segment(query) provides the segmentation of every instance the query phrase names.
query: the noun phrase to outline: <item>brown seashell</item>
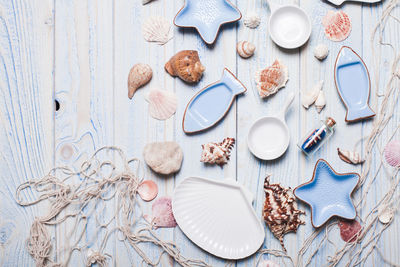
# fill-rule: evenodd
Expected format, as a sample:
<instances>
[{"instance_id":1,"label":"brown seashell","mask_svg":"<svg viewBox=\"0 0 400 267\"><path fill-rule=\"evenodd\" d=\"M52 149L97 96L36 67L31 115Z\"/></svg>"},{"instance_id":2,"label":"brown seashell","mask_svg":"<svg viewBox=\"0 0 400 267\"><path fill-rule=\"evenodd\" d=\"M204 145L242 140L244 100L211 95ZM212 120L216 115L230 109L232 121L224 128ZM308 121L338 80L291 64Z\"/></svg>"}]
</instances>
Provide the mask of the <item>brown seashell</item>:
<instances>
[{"instance_id":1,"label":"brown seashell","mask_svg":"<svg viewBox=\"0 0 400 267\"><path fill-rule=\"evenodd\" d=\"M247 58L251 57L254 53L256 48L254 44L250 42L246 41L241 41L237 43L237 51L239 55L243 58Z\"/></svg>"},{"instance_id":2,"label":"brown seashell","mask_svg":"<svg viewBox=\"0 0 400 267\"><path fill-rule=\"evenodd\" d=\"M172 76L177 76L183 80L189 83L193 83L197 82L201 79L202 75L206 68L201 64L197 51L193 50L183 50L174 55L165 65L166 71Z\"/></svg>"},{"instance_id":3,"label":"brown seashell","mask_svg":"<svg viewBox=\"0 0 400 267\"><path fill-rule=\"evenodd\" d=\"M229 137L224 139L221 143L210 143L203 145L202 146L203 151L202 152L200 161L205 163L216 164L222 166L227 163L230 157L231 150L233 147L235 143L235 139L233 138L229 138Z\"/></svg>"},{"instance_id":4,"label":"brown seashell","mask_svg":"<svg viewBox=\"0 0 400 267\"><path fill-rule=\"evenodd\" d=\"M340 159L349 164L354 164L354 165L358 164L362 164L365 161L358 152L345 150L338 148L337 147L338 155L340 158Z\"/></svg>"},{"instance_id":5,"label":"brown seashell","mask_svg":"<svg viewBox=\"0 0 400 267\"><path fill-rule=\"evenodd\" d=\"M137 89L145 85L151 80L152 76L152 70L150 66L146 64L140 63L138 63L133 66L130 71L128 78L128 96L131 100L133 96Z\"/></svg>"}]
</instances>

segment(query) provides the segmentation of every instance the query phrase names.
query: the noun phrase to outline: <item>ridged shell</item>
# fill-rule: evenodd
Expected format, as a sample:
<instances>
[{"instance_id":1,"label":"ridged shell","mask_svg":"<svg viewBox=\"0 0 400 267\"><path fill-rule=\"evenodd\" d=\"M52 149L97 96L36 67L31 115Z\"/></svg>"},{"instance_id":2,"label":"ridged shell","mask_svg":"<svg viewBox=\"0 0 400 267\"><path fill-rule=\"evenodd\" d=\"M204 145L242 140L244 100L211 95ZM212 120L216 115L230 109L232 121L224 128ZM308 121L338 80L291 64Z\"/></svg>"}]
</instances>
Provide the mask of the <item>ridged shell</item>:
<instances>
[{"instance_id":1,"label":"ridged shell","mask_svg":"<svg viewBox=\"0 0 400 267\"><path fill-rule=\"evenodd\" d=\"M400 167L400 141L394 140L393 140L386 145L384 151L384 156L387 163L391 166L396 167Z\"/></svg>"},{"instance_id":2,"label":"ridged shell","mask_svg":"<svg viewBox=\"0 0 400 267\"><path fill-rule=\"evenodd\" d=\"M244 25L249 28L254 29L258 27L261 21L261 19L259 15L257 13L253 12L250 12L245 16L244 21Z\"/></svg>"},{"instance_id":3,"label":"ridged shell","mask_svg":"<svg viewBox=\"0 0 400 267\"><path fill-rule=\"evenodd\" d=\"M226 138L220 143L210 143L203 145L202 146L201 162L213 164L217 164L221 166L227 163L230 157L230 153L235 143L235 139L233 138Z\"/></svg>"},{"instance_id":4,"label":"ridged shell","mask_svg":"<svg viewBox=\"0 0 400 267\"><path fill-rule=\"evenodd\" d=\"M177 98L175 93L164 90L151 89L146 95L146 99L149 103L149 114L154 118L160 120L165 120L169 118L176 112L177 106Z\"/></svg>"},{"instance_id":5,"label":"ridged shell","mask_svg":"<svg viewBox=\"0 0 400 267\"><path fill-rule=\"evenodd\" d=\"M158 228L172 228L176 226L177 224L173 215L172 209L171 198L169 197L161 197L157 199L156 199L152 206L152 220L151 220L153 227Z\"/></svg>"},{"instance_id":6,"label":"ridged shell","mask_svg":"<svg viewBox=\"0 0 400 267\"><path fill-rule=\"evenodd\" d=\"M239 55L243 58L247 58L251 57L254 53L256 48L254 44L250 42L246 41L241 41L237 43L237 51Z\"/></svg>"},{"instance_id":7,"label":"ridged shell","mask_svg":"<svg viewBox=\"0 0 400 267\"><path fill-rule=\"evenodd\" d=\"M145 180L139 185L138 189L138 193L141 198L145 201L150 201L154 199L157 196L158 192L158 188L157 184L153 181L149 180Z\"/></svg>"},{"instance_id":8,"label":"ridged shell","mask_svg":"<svg viewBox=\"0 0 400 267\"><path fill-rule=\"evenodd\" d=\"M303 92L302 90L302 96L301 101L304 108L308 109L317 99L323 86L324 81L322 80L315 84L310 90Z\"/></svg>"},{"instance_id":9,"label":"ridged shell","mask_svg":"<svg viewBox=\"0 0 400 267\"><path fill-rule=\"evenodd\" d=\"M173 32L171 29L171 25L165 18L156 16L152 16L152 17L147 18L144 22L142 26L142 33L145 40L149 42L154 42L159 44L162 45L168 42L173 36Z\"/></svg>"},{"instance_id":10,"label":"ridged shell","mask_svg":"<svg viewBox=\"0 0 400 267\"><path fill-rule=\"evenodd\" d=\"M275 60L275 62L271 66L257 72L255 78L257 83L257 87L260 97L264 98L276 93L279 89L285 86L288 80L288 70L286 66L282 64L279 60Z\"/></svg>"},{"instance_id":11,"label":"ridged shell","mask_svg":"<svg viewBox=\"0 0 400 267\"><path fill-rule=\"evenodd\" d=\"M200 81L202 75L206 68L201 64L199 57L198 52L194 50L182 50L176 54L165 64L165 68L168 73L172 76L177 76L183 80L189 83L194 83Z\"/></svg>"},{"instance_id":12,"label":"ridged shell","mask_svg":"<svg viewBox=\"0 0 400 267\"><path fill-rule=\"evenodd\" d=\"M153 73L151 68L148 64L138 63L133 66L130 71L128 78L128 97L131 99L138 88L139 88L145 85L152 79L152 75Z\"/></svg>"},{"instance_id":13,"label":"ridged shell","mask_svg":"<svg viewBox=\"0 0 400 267\"><path fill-rule=\"evenodd\" d=\"M257 266L258 267L280 267L280 265L271 260L264 260L260 262Z\"/></svg>"},{"instance_id":14,"label":"ridged shell","mask_svg":"<svg viewBox=\"0 0 400 267\"><path fill-rule=\"evenodd\" d=\"M355 220L344 220L340 219L338 224L340 229L340 235L343 241L350 243L355 242L357 239L362 228L359 222Z\"/></svg>"},{"instance_id":15,"label":"ridged shell","mask_svg":"<svg viewBox=\"0 0 400 267\"><path fill-rule=\"evenodd\" d=\"M327 57L329 53L329 49L327 45L323 44L318 44L314 49L314 56L319 60L323 60Z\"/></svg>"},{"instance_id":16,"label":"ridged shell","mask_svg":"<svg viewBox=\"0 0 400 267\"><path fill-rule=\"evenodd\" d=\"M347 163L352 164L360 164L364 162L360 154L354 151L351 151L343 150L339 148L337 148L338 154L341 160L342 160Z\"/></svg>"},{"instance_id":17,"label":"ridged shell","mask_svg":"<svg viewBox=\"0 0 400 267\"><path fill-rule=\"evenodd\" d=\"M327 38L333 41L339 42L345 40L349 35L351 31L351 22L349 16L343 11L339 11L335 12L331 10L329 10L327 14L323 17L322 22L323 25L325 29L325 34Z\"/></svg>"},{"instance_id":18,"label":"ridged shell","mask_svg":"<svg viewBox=\"0 0 400 267\"><path fill-rule=\"evenodd\" d=\"M317 110L318 113L320 113L325 106L326 104L326 100L325 95L323 90L320 90L319 94L315 102L315 106Z\"/></svg>"}]
</instances>

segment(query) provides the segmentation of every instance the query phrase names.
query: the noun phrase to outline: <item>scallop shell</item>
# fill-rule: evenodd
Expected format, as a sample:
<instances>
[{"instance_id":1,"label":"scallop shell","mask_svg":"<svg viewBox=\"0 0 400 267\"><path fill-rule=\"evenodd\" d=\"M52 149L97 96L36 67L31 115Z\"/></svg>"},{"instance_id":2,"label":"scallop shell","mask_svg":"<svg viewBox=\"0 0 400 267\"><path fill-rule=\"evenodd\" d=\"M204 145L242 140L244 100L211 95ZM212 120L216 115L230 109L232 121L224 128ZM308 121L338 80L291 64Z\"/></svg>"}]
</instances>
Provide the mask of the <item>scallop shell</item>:
<instances>
[{"instance_id":1,"label":"scallop shell","mask_svg":"<svg viewBox=\"0 0 400 267\"><path fill-rule=\"evenodd\" d=\"M176 227L177 224L174 217L172 210L171 198L169 197L161 197L157 199L153 202L152 209L152 217L151 222L154 228L171 228Z\"/></svg>"},{"instance_id":2,"label":"scallop shell","mask_svg":"<svg viewBox=\"0 0 400 267\"><path fill-rule=\"evenodd\" d=\"M378 217L379 221L383 224L386 224L390 222L394 216L394 210L390 207L386 207L383 205L378 207Z\"/></svg>"},{"instance_id":3,"label":"scallop shell","mask_svg":"<svg viewBox=\"0 0 400 267\"><path fill-rule=\"evenodd\" d=\"M173 31L171 31L171 25L165 18L156 16L152 16L152 17L147 18L144 22L142 26L142 33L145 40L149 42L154 42L159 44L162 45L168 42L173 36Z\"/></svg>"},{"instance_id":4,"label":"scallop shell","mask_svg":"<svg viewBox=\"0 0 400 267\"><path fill-rule=\"evenodd\" d=\"M165 65L166 71L172 76L177 76L183 80L189 83L194 83L200 81L202 75L206 68L201 64L199 57L198 52L194 50L183 50L174 55Z\"/></svg>"},{"instance_id":5,"label":"scallop shell","mask_svg":"<svg viewBox=\"0 0 400 267\"><path fill-rule=\"evenodd\" d=\"M364 160L358 152L352 151L343 150L339 148L337 148L338 154L341 160L342 160L347 163L352 164L360 164L364 162Z\"/></svg>"},{"instance_id":6,"label":"scallop shell","mask_svg":"<svg viewBox=\"0 0 400 267\"><path fill-rule=\"evenodd\" d=\"M351 22L349 16L343 11L339 11L335 12L331 10L322 18L322 23L325 29L325 34L327 38L333 41L339 42L345 40L349 35L351 31Z\"/></svg>"},{"instance_id":7,"label":"scallop shell","mask_svg":"<svg viewBox=\"0 0 400 267\"><path fill-rule=\"evenodd\" d=\"M321 89L319 93L319 94L315 102L315 106L317 110L318 113L320 113L325 106L326 104L326 100L324 92Z\"/></svg>"},{"instance_id":8,"label":"scallop shell","mask_svg":"<svg viewBox=\"0 0 400 267\"><path fill-rule=\"evenodd\" d=\"M157 196L158 192L158 188L157 184L153 181L149 180L145 180L139 185L138 189L138 193L141 198L145 201L150 201L154 199Z\"/></svg>"},{"instance_id":9,"label":"scallop shell","mask_svg":"<svg viewBox=\"0 0 400 267\"><path fill-rule=\"evenodd\" d=\"M237 43L237 51L239 55L243 58L247 58L251 57L254 53L256 48L254 44L250 42L246 41L241 41Z\"/></svg>"},{"instance_id":10,"label":"scallop shell","mask_svg":"<svg viewBox=\"0 0 400 267\"><path fill-rule=\"evenodd\" d=\"M255 77L257 84L257 88L259 92L260 98L264 98L276 93L279 89L285 86L288 80L288 70L286 66L282 64L279 60L275 60L275 61L271 66L257 72Z\"/></svg>"},{"instance_id":11,"label":"scallop shell","mask_svg":"<svg viewBox=\"0 0 400 267\"><path fill-rule=\"evenodd\" d=\"M314 49L314 56L319 60L323 60L327 57L329 53L329 49L327 45L323 44L318 44Z\"/></svg>"},{"instance_id":12,"label":"scallop shell","mask_svg":"<svg viewBox=\"0 0 400 267\"><path fill-rule=\"evenodd\" d=\"M359 222L355 220L346 220L340 219L338 224L340 229L340 235L343 241L350 243L355 242L357 239L362 228Z\"/></svg>"},{"instance_id":13,"label":"scallop shell","mask_svg":"<svg viewBox=\"0 0 400 267\"><path fill-rule=\"evenodd\" d=\"M394 140L393 140L386 145L384 151L384 156L387 163L391 166L396 167L400 167L400 141Z\"/></svg>"},{"instance_id":14,"label":"scallop shell","mask_svg":"<svg viewBox=\"0 0 400 267\"><path fill-rule=\"evenodd\" d=\"M138 63L133 66L130 71L128 78L128 96L131 100L133 96L137 89L145 85L152 79L152 75L153 73L151 68L148 64Z\"/></svg>"},{"instance_id":15,"label":"scallop shell","mask_svg":"<svg viewBox=\"0 0 400 267\"><path fill-rule=\"evenodd\" d=\"M280 265L271 260L264 260L260 262L257 266L258 267L280 267Z\"/></svg>"},{"instance_id":16,"label":"scallop shell","mask_svg":"<svg viewBox=\"0 0 400 267\"><path fill-rule=\"evenodd\" d=\"M176 112L177 106L177 98L175 93L169 91L153 89L148 92L145 97L149 104L149 114L154 118L160 120L165 120L169 118Z\"/></svg>"},{"instance_id":17,"label":"scallop shell","mask_svg":"<svg viewBox=\"0 0 400 267\"><path fill-rule=\"evenodd\" d=\"M305 107L307 109L316 101L322 89L324 82L325 81L321 80L311 88L312 89L305 92L302 91L302 97L301 101L304 108Z\"/></svg>"},{"instance_id":18,"label":"scallop shell","mask_svg":"<svg viewBox=\"0 0 400 267\"><path fill-rule=\"evenodd\" d=\"M296 232L299 226L306 223L300 219L300 215L306 213L302 211L297 209L297 204L291 188L284 188L279 184L270 184L269 178L271 178L269 174L265 179L264 187L265 195L265 199L263 212L263 216L266 223L275 237L280 241L282 248L286 251L283 240L285 234L292 232Z\"/></svg>"},{"instance_id":19,"label":"scallop shell","mask_svg":"<svg viewBox=\"0 0 400 267\"><path fill-rule=\"evenodd\" d=\"M245 16L244 21L244 25L249 28L254 29L258 27L261 21L261 19L259 15L257 13L253 12L250 12Z\"/></svg>"},{"instance_id":20,"label":"scallop shell","mask_svg":"<svg viewBox=\"0 0 400 267\"><path fill-rule=\"evenodd\" d=\"M230 157L231 150L233 147L235 143L235 139L233 138L226 138L220 143L210 143L203 145L202 146L201 162L213 164L217 164L221 166L227 163Z\"/></svg>"}]
</instances>

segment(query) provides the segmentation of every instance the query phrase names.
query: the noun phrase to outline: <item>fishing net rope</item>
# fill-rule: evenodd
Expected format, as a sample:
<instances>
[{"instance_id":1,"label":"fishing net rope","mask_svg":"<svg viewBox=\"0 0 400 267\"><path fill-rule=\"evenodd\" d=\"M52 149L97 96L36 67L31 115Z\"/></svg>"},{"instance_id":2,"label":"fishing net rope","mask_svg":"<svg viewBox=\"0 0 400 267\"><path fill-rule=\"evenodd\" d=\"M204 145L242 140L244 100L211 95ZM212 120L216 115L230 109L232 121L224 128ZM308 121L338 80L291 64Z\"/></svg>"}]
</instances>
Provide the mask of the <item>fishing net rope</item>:
<instances>
[{"instance_id":1,"label":"fishing net rope","mask_svg":"<svg viewBox=\"0 0 400 267\"><path fill-rule=\"evenodd\" d=\"M204 261L185 259L173 242L165 242L158 237L151 225L143 217L143 209L137 198L137 190L142 180L139 176L141 167L138 159L127 159L125 155L118 147L104 147L95 152L91 158L83 163L78 173L67 167L56 168L52 170L43 178L29 181L19 186L16 193L16 201L22 206L34 205L46 200L51 204L48 213L41 217L37 217L32 224L26 245L37 266L67 266L71 259L73 253L81 253L86 266L96 263L100 266L107 266L112 259L112 255L105 253L107 245L112 235L117 235L117 240L134 249L143 260L143 265L157 266L166 253L182 266L209 266ZM363 265L375 250L386 264L393 266L400 266L385 258L378 246L382 233L393 223L393 217L387 225L379 223L378 216L387 208L397 211L400 205L400 194L397 188L400 182L399 170L387 166L383 161L381 144L385 144L395 137L400 127L400 124L388 138L383 135L384 130L392 120L399 94L400 77L399 68L400 55L395 47L384 39L385 27L392 22L400 24L400 19L393 14L395 9L399 7L400 0L389 0L385 4L381 19L373 30L371 40L372 57L374 62L375 87L377 114L370 134L355 145L363 143L365 162L362 170L360 183L357 188L356 204L358 219L363 227L356 237L356 241L339 246L332 241L332 231L337 224L336 220L331 222L327 226L314 231L303 243L295 259L282 250L264 249L259 251L256 264L260 261L263 255L267 254L287 260L282 262L295 266L306 266L312 262L317 252L323 248L332 253L327 257L325 266L333 266L344 260L346 266ZM372 186L381 175L387 177L390 185L388 189L369 211L365 210ZM378 91L381 73L382 59L382 48L390 49L394 55L391 59L391 71L383 91ZM63 224L67 225L68 232L62 246L56 248L50 231ZM157 259L150 259L140 247L140 243L152 243L161 249ZM32 201L23 201L21 193L27 190L35 192L40 195ZM101 217L108 204L113 206L114 215L107 219ZM95 220L96 230L88 237L87 228L91 218ZM104 160L111 151L114 160ZM233 266L234 262L228 262L226 266ZM122 169L117 165L118 160L122 165ZM93 250L93 244L97 244L97 249ZM378 97L383 100L378 104ZM322 238L317 238L322 233ZM377 162L378 166L373 165Z\"/></svg>"}]
</instances>

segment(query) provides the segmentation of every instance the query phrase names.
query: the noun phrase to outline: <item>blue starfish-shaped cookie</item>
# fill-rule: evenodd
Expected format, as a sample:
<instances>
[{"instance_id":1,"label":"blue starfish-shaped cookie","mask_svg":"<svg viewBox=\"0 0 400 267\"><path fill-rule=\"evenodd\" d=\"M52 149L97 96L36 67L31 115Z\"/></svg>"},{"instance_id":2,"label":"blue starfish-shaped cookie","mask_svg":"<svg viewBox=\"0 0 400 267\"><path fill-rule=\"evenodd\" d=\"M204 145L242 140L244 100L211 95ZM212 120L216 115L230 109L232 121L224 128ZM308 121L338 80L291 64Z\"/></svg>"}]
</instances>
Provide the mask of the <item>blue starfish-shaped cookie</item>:
<instances>
[{"instance_id":1,"label":"blue starfish-shaped cookie","mask_svg":"<svg viewBox=\"0 0 400 267\"><path fill-rule=\"evenodd\" d=\"M179 27L195 27L203 40L208 44L212 44L215 40L222 24L237 21L241 19L241 15L240 11L227 0L186 0L184 7L179 11L174 20L175 25Z\"/></svg>"},{"instance_id":2,"label":"blue starfish-shaped cookie","mask_svg":"<svg viewBox=\"0 0 400 267\"><path fill-rule=\"evenodd\" d=\"M314 227L320 227L333 216L337 216L347 219L354 219L356 216L356 211L351 199L351 195L358 183L360 178L358 174L354 173L339 174L335 172L329 164L324 160L320 159L316 164L314 171L313 178L308 182L297 187L294 191L295 196L311 206L312 223Z\"/></svg>"}]
</instances>

